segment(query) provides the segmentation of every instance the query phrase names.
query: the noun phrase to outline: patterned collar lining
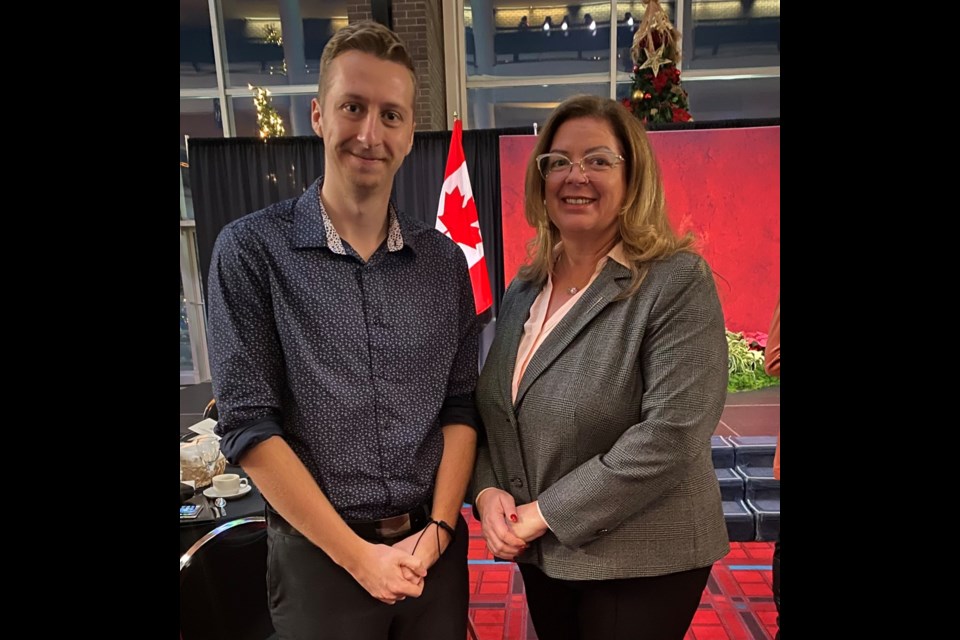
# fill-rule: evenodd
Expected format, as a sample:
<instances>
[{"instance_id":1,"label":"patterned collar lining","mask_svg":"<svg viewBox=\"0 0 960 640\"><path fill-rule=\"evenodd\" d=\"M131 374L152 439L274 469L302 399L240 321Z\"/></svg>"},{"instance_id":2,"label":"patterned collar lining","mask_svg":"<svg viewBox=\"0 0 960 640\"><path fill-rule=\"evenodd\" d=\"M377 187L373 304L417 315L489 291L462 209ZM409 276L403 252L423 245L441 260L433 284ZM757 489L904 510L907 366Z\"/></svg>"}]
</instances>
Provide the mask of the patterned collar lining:
<instances>
[{"instance_id":1,"label":"patterned collar lining","mask_svg":"<svg viewBox=\"0 0 960 640\"><path fill-rule=\"evenodd\" d=\"M317 198L325 231L328 248L335 254L346 255L342 239L336 230L325 209L320 196L320 189L318 188ZM401 250L404 246L403 238L396 209L392 200L388 206L388 229L386 241L388 251L392 252Z\"/></svg>"}]
</instances>

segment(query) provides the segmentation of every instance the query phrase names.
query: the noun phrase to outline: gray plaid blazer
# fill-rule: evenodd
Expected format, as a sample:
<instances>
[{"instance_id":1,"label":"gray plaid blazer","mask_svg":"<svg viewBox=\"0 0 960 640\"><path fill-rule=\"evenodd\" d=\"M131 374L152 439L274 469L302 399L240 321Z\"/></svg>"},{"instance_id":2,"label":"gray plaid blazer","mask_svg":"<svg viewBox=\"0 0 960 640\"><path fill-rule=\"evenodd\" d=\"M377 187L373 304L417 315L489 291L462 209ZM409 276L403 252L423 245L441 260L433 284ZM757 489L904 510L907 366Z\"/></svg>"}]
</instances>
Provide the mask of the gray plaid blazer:
<instances>
[{"instance_id":1,"label":"gray plaid blazer","mask_svg":"<svg viewBox=\"0 0 960 640\"><path fill-rule=\"evenodd\" d=\"M515 279L504 296L495 339L477 385L477 403L486 429L486 440L480 443L471 496L489 486L509 491L520 505L536 499L551 529L517 560L537 565L550 577L569 580L625 578L662 575L711 565L729 550L718 484L712 464L710 441L725 403L728 361L723 317L710 268L698 255L680 253L653 264L639 291L629 299L613 301L630 282L629 270L611 260L534 354L519 387L516 403L511 401L511 385L522 328L540 288Z\"/></svg>"}]
</instances>

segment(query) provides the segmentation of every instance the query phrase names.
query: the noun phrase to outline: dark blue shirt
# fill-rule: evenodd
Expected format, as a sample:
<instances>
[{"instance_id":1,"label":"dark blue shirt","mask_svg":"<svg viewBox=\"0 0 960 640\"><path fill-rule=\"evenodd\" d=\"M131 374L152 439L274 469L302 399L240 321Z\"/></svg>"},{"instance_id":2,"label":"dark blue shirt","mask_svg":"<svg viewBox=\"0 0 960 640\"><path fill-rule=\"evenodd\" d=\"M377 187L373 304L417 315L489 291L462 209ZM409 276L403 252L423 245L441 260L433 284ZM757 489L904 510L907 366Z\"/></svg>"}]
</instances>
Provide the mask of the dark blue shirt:
<instances>
[{"instance_id":1,"label":"dark blue shirt","mask_svg":"<svg viewBox=\"0 0 960 640\"><path fill-rule=\"evenodd\" d=\"M305 465L338 512L346 519L383 518L403 512L431 498L443 446L441 425L463 423L478 427L472 396L477 376L478 325L465 257L455 243L437 231L402 215L390 204L388 238L366 262L336 233L319 200L322 177L298 198L273 205L228 224L219 235L213 254L208 285L209 345L222 449L228 460L235 463L246 449L272 436L281 434Z\"/></svg>"}]
</instances>

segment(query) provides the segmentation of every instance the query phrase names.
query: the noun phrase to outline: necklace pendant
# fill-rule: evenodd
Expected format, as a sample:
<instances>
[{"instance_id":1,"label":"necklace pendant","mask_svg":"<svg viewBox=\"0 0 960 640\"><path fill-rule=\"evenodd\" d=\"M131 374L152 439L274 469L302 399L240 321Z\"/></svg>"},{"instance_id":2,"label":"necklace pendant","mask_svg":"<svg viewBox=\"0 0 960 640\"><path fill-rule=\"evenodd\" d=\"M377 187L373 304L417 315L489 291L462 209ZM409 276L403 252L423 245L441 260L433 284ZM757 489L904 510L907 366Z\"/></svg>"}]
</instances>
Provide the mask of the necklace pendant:
<instances>
[{"instance_id":1,"label":"necklace pendant","mask_svg":"<svg viewBox=\"0 0 960 640\"><path fill-rule=\"evenodd\" d=\"M575 295L578 291L579 289L576 287L571 287L566 291L571 295Z\"/></svg>"}]
</instances>

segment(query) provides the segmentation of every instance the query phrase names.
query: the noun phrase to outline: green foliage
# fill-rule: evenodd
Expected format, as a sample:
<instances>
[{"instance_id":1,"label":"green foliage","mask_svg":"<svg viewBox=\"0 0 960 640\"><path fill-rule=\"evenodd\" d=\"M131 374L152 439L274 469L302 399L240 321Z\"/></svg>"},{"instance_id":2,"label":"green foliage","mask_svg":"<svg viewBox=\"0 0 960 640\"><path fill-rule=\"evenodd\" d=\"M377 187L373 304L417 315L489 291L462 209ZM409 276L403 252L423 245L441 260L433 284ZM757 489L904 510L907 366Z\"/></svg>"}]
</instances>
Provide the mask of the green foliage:
<instances>
[{"instance_id":1,"label":"green foliage","mask_svg":"<svg viewBox=\"0 0 960 640\"><path fill-rule=\"evenodd\" d=\"M728 347L728 391L732 392L759 389L780 384L780 379L766 374L764 370L764 352L751 349L742 333L726 332Z\"/></svg>"}]
</instances>

